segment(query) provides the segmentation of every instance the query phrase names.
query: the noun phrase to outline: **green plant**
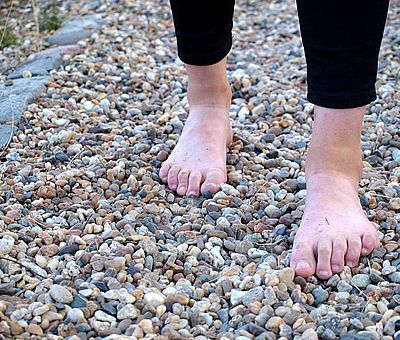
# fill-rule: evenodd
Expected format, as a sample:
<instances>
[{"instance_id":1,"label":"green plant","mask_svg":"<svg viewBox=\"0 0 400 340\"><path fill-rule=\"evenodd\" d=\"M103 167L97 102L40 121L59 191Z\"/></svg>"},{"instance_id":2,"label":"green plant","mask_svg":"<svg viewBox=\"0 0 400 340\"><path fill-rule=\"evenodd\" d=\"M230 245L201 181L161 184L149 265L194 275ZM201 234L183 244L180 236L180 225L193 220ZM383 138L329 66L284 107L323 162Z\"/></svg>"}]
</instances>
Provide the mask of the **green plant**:
<instances>
[{"instance_id":1,"label":"green plant","mask_svg":"<svg viewBox=\"0 0 400 340\"><path fill-rule=\"evenodd\" d=\"M1 50L9 46L14 45L17 43L17 39L15 35L10 27L5 27L0 30L1 34L0 39L0 50Z\"/></svg>"},{"instance_id":2,"label":"green plant","mask_svg":"<svg viewBox=\"0 0 400 340\"><path fill-rule=\"evenodd\" d=\"M44 12L42 17L40 18L39 23L39 30L40 32L45 31L51 31L56 30L61 26L64 19L57 10L54 9L50 12Z\"/></svg>"},{"instance_id":3,"label":"green plant","mask_svg":"<svg viewBox=\"0 0 400 340\"><path fill-rule=\"evenodd\" d=\"M4 23L0 22L0 28L1 26L0 33L0 50L1 50L16 43L16 37L12 30L8 25L9 18L11 13L13 9L14 1L12 1L6 18Z\"/></svg>"}]
</instances>

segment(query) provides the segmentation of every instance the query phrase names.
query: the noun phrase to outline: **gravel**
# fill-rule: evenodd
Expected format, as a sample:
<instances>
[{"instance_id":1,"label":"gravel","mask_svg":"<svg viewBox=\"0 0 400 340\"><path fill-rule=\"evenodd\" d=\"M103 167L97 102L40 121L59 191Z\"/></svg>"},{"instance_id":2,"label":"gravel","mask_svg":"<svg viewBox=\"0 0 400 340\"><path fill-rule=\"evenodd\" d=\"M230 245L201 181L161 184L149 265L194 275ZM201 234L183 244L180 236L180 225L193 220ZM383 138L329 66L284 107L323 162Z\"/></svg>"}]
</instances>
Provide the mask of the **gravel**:
<instances>
[{"instance_id":1,"label":"gravel","mask_svg":"<svg viewBox=\"0 0 400 340\"><path fill-rule=\"evenodd\" d=\"M306 101L306 71L294 2L288 1L237 2L234 31L234 47L228 60L228 74L234 94L230 115L233 120L234 142L228 154L228 182L218 194L197 198L182 198L167 189L158 177L158 170L175 145L184 123L188 106L186 97L187 81L183 65L177 58L171 15L167 2L155 4L149 1L65 1L64 12L81 16L94 15L93 29L77 45L81 51L62 56L63 64L43 77L31 77L7 80L19 55L30 56L35 40L0 51L3 70L0 76L1 93L15 89L32 89L39 96L34 102L29 95L14 103L18 114L15 134L1 160L0 169L0 338L125 339L132 338L187 339L394 339L400 337L400 230L399 197L400 193L399 76L399 0L392 1L379 65L378 98L370 107L363 128L364 177L359 190L361 203L369 220L379 226L382 245L356 267L322 281L313 276L307 279L300 278L288 267L294 236L301 220L306 192L304 166L306 148L310 140L313 106ZM0 95L0 123L9 122L9 102ZM10 24L18 22L18 13L10 16ZM7 14L6 8L1 7L4 18Z\"/></svg>"}]
</instances>

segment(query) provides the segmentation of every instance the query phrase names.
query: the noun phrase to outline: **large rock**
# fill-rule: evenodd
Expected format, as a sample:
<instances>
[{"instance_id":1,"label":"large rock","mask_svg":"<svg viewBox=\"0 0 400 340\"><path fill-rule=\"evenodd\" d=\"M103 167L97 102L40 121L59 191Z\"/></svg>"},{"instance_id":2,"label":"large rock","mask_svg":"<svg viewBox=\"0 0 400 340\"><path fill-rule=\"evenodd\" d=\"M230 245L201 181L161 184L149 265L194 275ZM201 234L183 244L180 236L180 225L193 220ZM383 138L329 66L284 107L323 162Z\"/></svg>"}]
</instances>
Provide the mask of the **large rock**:
<instances>
[{"instance_id":1,"label":"large rock","mask_svg":"<svg viewBox=\"0 0 400 340\"><path fill-rule=\"evenodd\" d=\"M53 54L55 55L50 55L39 58L35 58L27 61L17 66L17 67L13 72L8 75L8 79L14 79L23 77L23 72L28 71L34 76L44 76L49 75L49 71L53 69L57 69L61 65L62 61L62 57L57 54Z\"/></svg>"},{"instance_id":2,"label":"large rock","mask_svg":"<svg viewBox=\"0 0 400 340\"><path fill-rule=\"evenodd\" d=\"M11 125L0 125L0 150L4 148L8 143L10 140L10 139L14 132L14 127Z\"/></svg>"},{"instance_id":3,"label":"large rock","mask_svg":"<svg viewBox=\"0 0 400 340\"><path fill-rule=\"evenodd\" d=\"M37 76L39 77L22 78L13 80L13 86L8 86L0 85L0 124L3 123L13 121L18 121L29 104L35 101L36 98L44 92L46 88L45 84L51 78L47 76Z\"/></svg>"},{"instance_id":4,"label":"large rock","mask_svg":"<svg viewBox=\"0 0 400 340\"><path fill-rule=\"evenodd\" d=\"M73 44L83 39L89 38L100 26L102 22L101 16L97 14L91 14L93 15L80 16L68 21L58 30L51 36L46 40L51 44L60 45L64 45Z\"/></svg>"}]
</instances>

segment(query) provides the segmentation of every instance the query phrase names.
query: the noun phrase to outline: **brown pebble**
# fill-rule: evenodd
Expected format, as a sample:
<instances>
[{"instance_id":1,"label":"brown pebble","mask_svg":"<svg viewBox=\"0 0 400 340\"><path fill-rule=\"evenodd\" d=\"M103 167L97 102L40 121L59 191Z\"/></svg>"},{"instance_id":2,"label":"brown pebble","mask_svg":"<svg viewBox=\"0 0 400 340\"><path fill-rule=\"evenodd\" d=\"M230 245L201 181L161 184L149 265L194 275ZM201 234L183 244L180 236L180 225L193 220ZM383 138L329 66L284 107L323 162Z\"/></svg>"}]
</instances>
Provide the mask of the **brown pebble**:
<instances>
[{"instance_id":1,"label":"brown pebble","mask_svg":"<svg viewBox=\"0 0 400 340\"><path fill-rule=\"evenodd\" d=\"M29 333L34 335L41 336L43 335L43 331L39 325L35 324L30 324L29 326L28 324L27 330Z\"/></svg>"},{"instance_id":2,"label":"brown pebble","mask_svg":"<svg viewBox=\"0 0 400 340\"><path fill-rule=\"evenodd\" d=\"M11 334L15 336L21 334L23 331L23 329L21 325L16 321L11 320L10 322L10 326Z\"/></svg>"},{"instance_id":3,"label":"brown pebble","mask_svg":"<svg viewBox=\"0 0 400 340\"><path fill-rule=\"evenodd\" d=\"M57 196L57 192L56 189L50 186L43 186L39 188L37 192L38 197L49 199L55 198Z\"/></svg>"}]
</instances>

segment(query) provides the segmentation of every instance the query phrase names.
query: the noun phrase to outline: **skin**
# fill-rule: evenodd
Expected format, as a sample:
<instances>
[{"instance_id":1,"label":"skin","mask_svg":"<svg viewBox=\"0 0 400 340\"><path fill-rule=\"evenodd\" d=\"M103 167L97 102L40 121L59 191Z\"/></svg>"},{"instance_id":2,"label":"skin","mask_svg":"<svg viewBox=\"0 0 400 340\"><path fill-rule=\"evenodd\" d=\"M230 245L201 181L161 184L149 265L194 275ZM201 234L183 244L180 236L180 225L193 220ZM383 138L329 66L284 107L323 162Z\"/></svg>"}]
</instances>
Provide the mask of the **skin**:
<instances>
[{"instance_id":1,"label":"skin","mask_svg":"<svg viewBox=\"0 0 400 340\"><path fill-rule=\"evenodd\" d=\"M363 212L358 196L358 186L362 170L360 147L361 128L365 107L350 109L331 109L316 106L314 128L306 164L307 197L303 218L295 237L290 266L294 268L297 275L305 277L315 274L322 279L327 279L334 274L343 271L345 265L353 267L358 264L360 256L368 255L380 244L376 231ZM208 196L218 191L221 184L227 181L226 166L226 149L232 141L232 129L228 114L231 101L231 91L226 75L226 58L217 64L206 66L186 65L189 78L188 97L190 112L181 136L175 148L160 170L160 177L171 189L181 195Z\"/></svg>"},{"instance_id":2,"label":"skin","mask_svg":"<svg viewBox=\"0 0 400 340\"><path fill-rule=\"evenodd\" d=\"M327 279L334 274L343 271L345 265L353 267L358 265L360 256L371 254L372 250L380 245L376 230L367 218L361 206L358 194L358 187L362 172L362 163L360 149L361 130L365 107L350 109L331 109L315 106L315 121L311 144L308 151L306 166L307 195L305 209L300 226L295 237L290 266L295 269L297 275L305 277L315 274L322 279Z\"/></svg>"},{"instance_id":3,"label":"skin","mask_svg":"<svg viewBox=\"0 0 400 340\"><path fill-rule=\"evenodd\" d=\"M197 196L201 194L208 196L220 190L219 185L227 181L226 160L226 151L232 141L232 129L229 117L229 110L231 102L231 91L226 74L226 58L215 65L204 66L186 65L189 80L188 91L188 98L190 109L188 118L178 142L170 156L162 166L160 170L160 178L168 185L171 190L175 191L180 195L193 195Z\"/></svg>"}]
</instances>

